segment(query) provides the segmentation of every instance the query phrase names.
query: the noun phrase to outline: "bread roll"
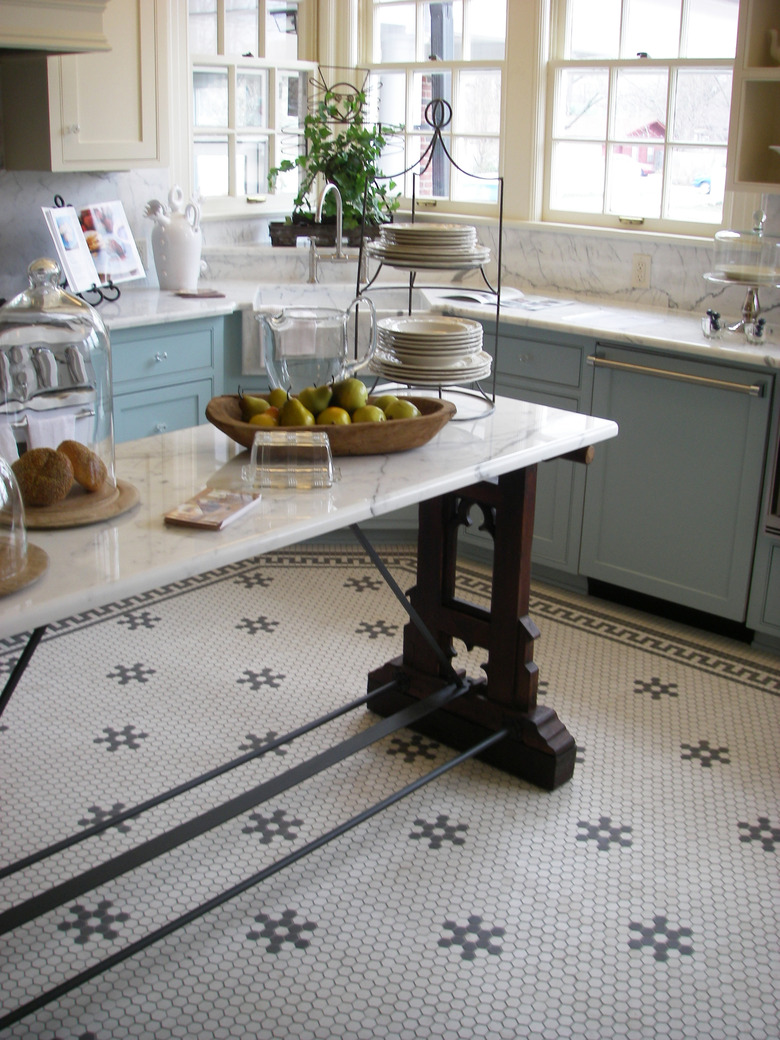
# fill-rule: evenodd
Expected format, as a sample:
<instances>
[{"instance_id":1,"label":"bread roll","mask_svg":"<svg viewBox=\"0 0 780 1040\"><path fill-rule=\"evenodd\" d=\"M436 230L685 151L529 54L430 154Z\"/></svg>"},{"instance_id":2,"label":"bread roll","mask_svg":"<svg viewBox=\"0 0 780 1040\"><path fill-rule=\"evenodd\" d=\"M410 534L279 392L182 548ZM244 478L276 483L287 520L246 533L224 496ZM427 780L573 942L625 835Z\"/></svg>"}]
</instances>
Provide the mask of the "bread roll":
<instances>
[{"instance_id":1,"label":"bread roll","mask_svg":"<svg viewBox=\"0 0 780 1040\"><path fill-rule=\"evenodd\" d=\"M86 446L73 440L65 440L59 445L57 450L68 458L71 464L75 480L88 491L95 492L101 488L107 477L107 469L101 458Z\"/></svg>"},{"instance_id":2,"label":"bread roll","mask_svg":"<svg viewBox=\"0 0 780 1040\"><path fill-rule=\"evenodd\" d=\"M73 468L67 456L50 448L30 448L12 464L12 469L16 477L24 505L33 507L48 506L63 500L69 492L73 483Z\"/></svg>"}]
</instances>

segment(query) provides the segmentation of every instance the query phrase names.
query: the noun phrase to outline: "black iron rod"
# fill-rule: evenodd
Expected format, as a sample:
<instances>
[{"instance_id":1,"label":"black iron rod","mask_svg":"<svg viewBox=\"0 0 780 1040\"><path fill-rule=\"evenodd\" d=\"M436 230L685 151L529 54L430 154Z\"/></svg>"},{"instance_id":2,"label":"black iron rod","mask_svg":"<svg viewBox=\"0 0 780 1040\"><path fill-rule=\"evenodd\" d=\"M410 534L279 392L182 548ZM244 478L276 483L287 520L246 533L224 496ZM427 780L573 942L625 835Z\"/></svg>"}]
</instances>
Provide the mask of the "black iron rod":
<instances>
[{"instance_id":1,"label":"black iron rod","mask_svg":"<svg viewBox=\"0 0 780 1040\"><path fill-rule=\"evenodd\" d=\"M439 645L420 615L412 605L360 527L356 524L351 524L350 528L355 536L369 555L372 561L409 616L414 625L435 653L442 666L447 681L457 686L465 684L468 680L460 677L452 667L451 661Z\"/></svg>"},{"instance_id":2,"label":"black iron rod","mask_svg":"<svg viewBox=\"0 0 780 1040\"><path fill-rule=\"evenodd\" d=\"M1 717L8 702L25 670L46 629L47 625L43 625L33 630L23 651L7 680L0 698L0 715Z\"/></svg>"},{"instance_id":3,"label":"black iron rod","mask_svg":"<svg viewBox=\"0 0 780 1040\"><path fill-rule=\"evenodd\" d=\"M283 745L289 743L315 729L363 705L379 692L387 691L398 685L398 680L393 680L382 687L372 691L312 721L269 742L261 747L236 758L104 820L10 864L0 869L0 880L14 874L123 822L183 794Z\"/></svg>"},{"instance_id":4,"label":"black iron rod","mask_svg":"<svg viewBox=\"0 0 780 1040\"><path fill-rule=\"evenodd\" d=\"M0 1030L17 1022L33 1012L126 960L240 894L284 869L414 792L459 764L479 754L508 735L508 727L492 734L477 744L437 767L426 774L286 856L220 894L165 925L122 950L104 959L70 979L47 991L0 1019Z\"/></svg>"},{"instance_id":5,"label":"black iron rod","mask_svg":"<svg viewBox=\"0 0 780 1040\"><path fill-rule=\"evenodd\" d=\"M464 687L446 686L422 700L414 703L375 723L367 729L353 736L243 793L150 839L136 847L118 855L0 913L0 934L4 934L79 896L100 886L211 830L340 762L401 728L405 728L453 700L464 692Z\"/></svg>"}]
</instances>

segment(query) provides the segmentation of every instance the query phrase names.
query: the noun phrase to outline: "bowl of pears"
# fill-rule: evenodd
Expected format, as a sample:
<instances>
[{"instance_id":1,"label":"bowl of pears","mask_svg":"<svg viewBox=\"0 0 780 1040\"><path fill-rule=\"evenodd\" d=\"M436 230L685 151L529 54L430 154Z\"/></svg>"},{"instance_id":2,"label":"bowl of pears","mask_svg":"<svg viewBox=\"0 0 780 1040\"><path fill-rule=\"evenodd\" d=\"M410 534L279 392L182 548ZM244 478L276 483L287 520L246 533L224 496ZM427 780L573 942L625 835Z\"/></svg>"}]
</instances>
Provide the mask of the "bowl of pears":
<instances>
[{"instance_id":1,"label":"bowl of pears","mask_svg":"<svg viewBox=\"0 0 780 1040\"><path fill-rule=\"evenodd\" d=\"M400 396L392 393L371 395L365 383L355 376L331 383L307 387L294 394L280 388L266 392L244 391L212 398L206 408L206 417L215 426L242 446L251 447L256 433L264 428L321 429L328 434L332 454L340 456L394 453L419 447L433 438L455 414L455 406L450 402L431 397Z\"/></svg>"}]
</instances>

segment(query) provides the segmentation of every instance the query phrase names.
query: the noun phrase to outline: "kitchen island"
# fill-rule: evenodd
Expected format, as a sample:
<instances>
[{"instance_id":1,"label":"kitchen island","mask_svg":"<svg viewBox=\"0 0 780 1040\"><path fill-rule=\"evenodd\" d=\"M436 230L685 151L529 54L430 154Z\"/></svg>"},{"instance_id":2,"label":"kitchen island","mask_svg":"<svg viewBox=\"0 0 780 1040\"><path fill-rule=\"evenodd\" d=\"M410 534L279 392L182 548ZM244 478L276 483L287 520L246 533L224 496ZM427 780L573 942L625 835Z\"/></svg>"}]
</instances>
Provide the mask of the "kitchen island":
<instances>
[{"instance_id":1,"label":"kitchen island","mask_svg":"<svg viewBox=\"0 0 780 1040\"><path fill-rule=\"evenodd\" d=\"M393 455L336 458L341 473L331 488L307 491L265 489L260 505L220 532L165 526L162 515L205 486L238 486L247 453L212 426L203 426L117 446L117 475L138 490L141 501L123 516L85 527L31 532L31 540L48 554L51 565L38 582L5 599L0 636L14 636L165 584L350 525L400 599L401 595L357 525L399 505L421 503L423 518L418 554L419 589L412 593L402 659L388 664L388 678L372 677L370 695L359 700L387 716L367 730L279 776L84 872L13 905L0 914L0 934L4 934L214 828L402 727L429 727L438 714L445 716L441 729L461 751L446 767L478 754L544 787L554 788L572 776L575 742L551 707L536 706L537 672L531 648L538 632L528 614L535 480L538 463L564 454L588 462L589 448L618 434L615 422L500 398L489 417L447 425L431 442L412 451ZM496 555L490 611L481 611L452 597L458 529L473 504L478 506L496 534ZM0 1016L0 1030L217 905L213 901L81 973L68 983ZM488 682L473 680L452 668L450 649L455 636L488 649ZM73 842L91 838L141 810L137 806L74 837ZM62 850L63 843L2 869L3 877ZM376 812L443 772L440 767L374 808ZM368 817L362 813L311 844L315 848ZM23 676L12 695L25 696ZM269 876L268 869L238 889Z\"/></svg>"}]
</instances>

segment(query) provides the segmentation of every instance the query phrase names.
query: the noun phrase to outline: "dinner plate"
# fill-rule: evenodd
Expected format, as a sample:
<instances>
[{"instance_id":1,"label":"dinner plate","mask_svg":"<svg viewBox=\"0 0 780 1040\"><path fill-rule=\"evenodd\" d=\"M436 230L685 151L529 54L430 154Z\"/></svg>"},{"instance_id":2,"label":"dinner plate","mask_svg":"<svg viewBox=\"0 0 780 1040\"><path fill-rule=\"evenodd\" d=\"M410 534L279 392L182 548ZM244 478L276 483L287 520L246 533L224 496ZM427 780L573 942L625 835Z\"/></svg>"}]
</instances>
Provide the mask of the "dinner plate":
<instances>
[{"instance_id":1,"label":"dinner plate","mask_svg":"<svg viewBox=\"0 0 780 1040\"><path fill-rule=\"evenodd\" d=\"M482 331L482 325L475 320L456 317L440 316L416 317L410 316L381 318L377 323L378 331L391 333L400 339L408 336L421 337L449 336L460 333L472 335Z\"/></svg>"},{"instance_id":2,"label":"dinner plate","mask_svg":"<svg viewBox=\"0 0 780 1040\"><path fill-rule=\"evenodd\" d=\"M425 356L407 356L378 349L374 356L384 363L410 370L459 370L483 366L490 355L478 349L468 354Z\"/></svg>"}]
</instances>

